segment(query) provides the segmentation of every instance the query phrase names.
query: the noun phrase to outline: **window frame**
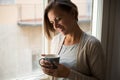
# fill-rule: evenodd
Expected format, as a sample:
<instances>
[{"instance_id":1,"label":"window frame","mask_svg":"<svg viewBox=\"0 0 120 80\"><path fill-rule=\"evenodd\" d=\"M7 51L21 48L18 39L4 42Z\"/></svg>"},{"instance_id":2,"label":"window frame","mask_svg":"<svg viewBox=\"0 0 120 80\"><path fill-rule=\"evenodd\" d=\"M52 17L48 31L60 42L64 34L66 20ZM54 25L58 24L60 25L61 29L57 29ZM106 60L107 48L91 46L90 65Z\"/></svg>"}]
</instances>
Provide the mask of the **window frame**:
<instances>
[{"instance_id":1,"label":"window frame","mask_svg":"<svg viewBox=\"0 0 120 80\"><path fill-rule=\"evenodd\" d=\"M103 9L103 0L93 0L93 14L91 14L95 16L92 16L92 35L94 36L101 41L102 29L102 23Z\"/></svg>"}]
</instances>

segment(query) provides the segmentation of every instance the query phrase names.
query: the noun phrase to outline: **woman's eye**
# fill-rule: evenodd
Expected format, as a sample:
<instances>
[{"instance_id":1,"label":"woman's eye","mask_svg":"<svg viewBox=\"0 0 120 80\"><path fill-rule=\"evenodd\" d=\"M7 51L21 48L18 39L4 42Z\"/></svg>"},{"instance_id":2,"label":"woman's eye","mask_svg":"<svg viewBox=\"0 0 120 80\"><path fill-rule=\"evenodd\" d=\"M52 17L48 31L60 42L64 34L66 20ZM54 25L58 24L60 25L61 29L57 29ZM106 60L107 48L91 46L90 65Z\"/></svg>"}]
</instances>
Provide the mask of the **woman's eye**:
<instances>
[{"instance_id":1,"label":"woman's eye","mask_svg":"<svg viewBox=\"0 0 120 80\"><path fill-rule=\"evenodd\" d=\"M52 20L50 23L51 24L53 24Z\"/></svg>"},{"instance_id":2,"label":"woman's eye","mask_svg":"<svg viewBox=\"0 0 120 80\"><path fill-rule=\"evenodd\" d=\"M57 17L53 20L55 21L50 21L51 26L52 25L57 22L57 23L63 18Z\"/></svg>"},{"instance_id":3,"label":"woman's eye","mask_svg":"<svg viewBox=\"0 0 120 80\"><path fill-rule=\"evenodd\" d=\"M57 20L55 21L60 21L62 19L59 17L54 18Z\"/></svg>"}]
</instances>

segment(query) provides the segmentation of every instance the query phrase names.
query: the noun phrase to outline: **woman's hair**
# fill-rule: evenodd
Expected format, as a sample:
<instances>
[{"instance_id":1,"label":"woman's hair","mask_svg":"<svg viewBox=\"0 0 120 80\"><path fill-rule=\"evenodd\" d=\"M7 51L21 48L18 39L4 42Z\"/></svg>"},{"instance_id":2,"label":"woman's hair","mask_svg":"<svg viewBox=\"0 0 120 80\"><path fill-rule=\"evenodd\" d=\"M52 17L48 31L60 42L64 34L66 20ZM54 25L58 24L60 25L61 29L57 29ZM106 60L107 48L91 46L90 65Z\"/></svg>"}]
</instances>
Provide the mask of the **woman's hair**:
<instances>
[{"instance_id":1,"label":"woman's hair","mask_svg":"<svg viewBox=\"0 0 120 80\"><path fill-rule=\"evenodd\" d=\"M45 7L44 16L44 31L46 36L50 39L52 38L52 37L51 33L55 33L55 28L54 30L53 26L49 21L48 16L48 12L52 9L56 8L56 7L64 11L69 13L69 12L73 11L74 12L76 21L78 21L78 10L76 5L69 0L50 0L46 8Z\"/></svg>"}]
</instances>

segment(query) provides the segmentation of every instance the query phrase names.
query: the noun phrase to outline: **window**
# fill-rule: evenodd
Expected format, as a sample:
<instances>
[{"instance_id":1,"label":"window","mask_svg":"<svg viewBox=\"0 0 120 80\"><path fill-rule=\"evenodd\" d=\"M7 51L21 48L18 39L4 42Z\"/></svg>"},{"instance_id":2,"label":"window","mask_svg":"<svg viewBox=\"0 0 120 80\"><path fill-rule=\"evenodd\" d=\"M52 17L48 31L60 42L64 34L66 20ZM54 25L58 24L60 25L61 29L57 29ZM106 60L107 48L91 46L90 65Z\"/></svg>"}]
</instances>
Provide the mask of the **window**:
<instances>
[{"instance_id":1,"label":"window","mask_svg":"<svg viewBox=\"0 0 120 80\"><path fill-rule=\"evenodd\" d=\"M39 78L43 78L43 74L38 63L39 58L41 53L44 53L45 46L43 30L42 20L43 10L44 6L47 1L48 0L27 0L27 3L26 0L16 0L16 4L4 5L0 5L0 34L2 35L0 38L0 76L0 80L33 80ZM27 22L27 26L25 25L18 25L19 20L24 22L24 20L32 21L33 24L29 24L32 22ZM35 21L39 20L38 21L38 22ZM40 22L39 24L37 23Z\"/></svg>"},{"instance_id":2,"label":"window","mask_svg":"<svg viewBox=\"0 0 120 80\"><path fill-rule=\"evenodd\" d=\"M38 63L39 58L41 53L49 52L49 50L50 42L46 39L45 38L43 32L43 12L44 8L47 3L48 0L16 0L16 4L14 5L12 4L8 5L4 5L0 6L0 35L1 33L0 42L0 80L32 80L42 78L44 74L42 72ZM92 14L93 16L92 10L93 0L70 0L72 1L78 6L79 14L79 20L78 22L81 28L85 31L90 34L92 34ZM47 77L45 76L44 76L45 79ZM2 3L3 0L1 0Z\"/></svg>"},{"instance_id":3,"label":"window","mask_svg":"<svg viewBox=\"0 0 120 80\"><path fill-rule=\"evenodd\" d=\"M89 34L93 33L92 32L91 26L92 18L92 0L70 0L73 2L77 5L79 13L78 18L79 19L78 23L81 29Z\"/></svg>"},{"instance_id":4,"label":"window","mask_svg":"<svg viewBox=\"0 0 120 80\"><path fill-rule=\"evenodd\" d=\"M33 4L19 4L18 7L18 14L19 12L18 16L19 14L18 19L18 25L23 27L28 26L34 27L37 26L41 27L42 26L42 22L43 8L44 4L43 6L43 1L41 1L43 0L39 1L39 3L35 4L37 3Z\"/></svg>"},{"instance_id":5,"label":"window","mask_svg":"<svg viewBox=\"0 0 120 80\"><path fill-rule=\"evenodd\" d=\"M72 1L77 5L79 13L79 21L78 22L82 30L88 33L89 34L91 34L101 41L101 34L102 30L101 32L102 28L102 14L103 10L102 12L103 8L103 0L70 0Z\"/></svg>"}]
</instances>

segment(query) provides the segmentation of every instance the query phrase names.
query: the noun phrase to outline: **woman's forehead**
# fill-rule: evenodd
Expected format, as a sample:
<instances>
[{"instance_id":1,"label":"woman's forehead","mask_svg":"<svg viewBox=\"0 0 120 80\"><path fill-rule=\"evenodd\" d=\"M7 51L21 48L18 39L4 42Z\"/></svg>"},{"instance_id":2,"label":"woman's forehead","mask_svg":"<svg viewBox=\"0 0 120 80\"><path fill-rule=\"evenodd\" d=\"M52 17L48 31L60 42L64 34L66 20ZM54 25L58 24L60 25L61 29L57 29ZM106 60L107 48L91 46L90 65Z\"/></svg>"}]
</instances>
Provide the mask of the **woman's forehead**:
<instances>
[{"instance_id":1,"label":"woman's forehead","mask_svg":"<svg viewBox=\"0 0 120 80\"><path fill-rule=\"evenodd\" d=\"M61 16L66 14L66 12L62 10L58 9L51 9L48 13L48 17L53 16Z\"/></svg>"},{"instance_id":2,"label":"woman's forehead","mask_svg":"<svg viewBox=\"0 0 120 80\"><path fill-rule=\"evenodd\" d=\"M48 12L48 16L49 20L53 20L57 17L62 15L61 11L57 10L54 10L52 9Z\"/></svg>"}]
</instances>

